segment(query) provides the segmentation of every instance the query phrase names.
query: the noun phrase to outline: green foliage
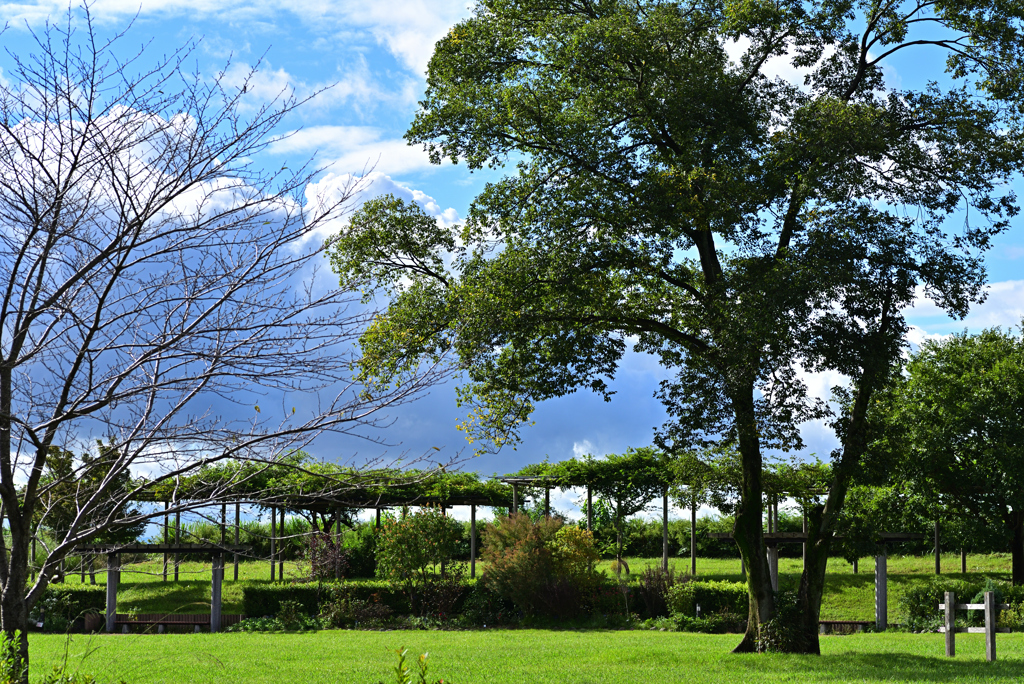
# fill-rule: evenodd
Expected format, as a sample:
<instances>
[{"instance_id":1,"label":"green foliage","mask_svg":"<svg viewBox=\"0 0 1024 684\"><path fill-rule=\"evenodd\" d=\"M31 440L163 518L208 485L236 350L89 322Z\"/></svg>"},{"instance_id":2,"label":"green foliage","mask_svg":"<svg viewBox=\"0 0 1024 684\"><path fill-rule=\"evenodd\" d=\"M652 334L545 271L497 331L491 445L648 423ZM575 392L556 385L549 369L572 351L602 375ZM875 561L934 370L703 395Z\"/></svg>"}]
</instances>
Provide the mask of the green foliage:
<instances>
[{"instance_id":1,"label":"green foliage","mask_svg":"<svg viewBox=\"0 0 1024 684\"><path fill-rule=\"evenodd\" d=\"M790 591L781 591L776 594L776 612L770 619L758 625L757 640L756 644L758 652L798 653L805 652L808 646L806 633L801 629L801 623L802 615L796 592Z\"/></svg>"},{"instance_id":2,"label":"green foliage","mask_svg":"<svg viewBox=\"0 0 1024 684\"><path fill-rule=\"evenodd\" d=\"M481 581L499 595L513 602L526 616L553 615L565 618L577 615L584 609L587 596L594 588L598 580L590 565L597 559L590 533L577 527L566 527L558 518L543 518L535 522L523 513L517 513L485 526L482 557L488 564Z\"/></svg>"},{"instance_id":3,"label":"green foliage","mask_svg":"<svg viewBox=\"0 0 1024 684\"><path fill-rule=\"evenodd\" d=\"M353 585L347 584L340 584L329 587L325 596L321 603L320 618L326 626L335 628L352 626L370 628L383 626L393 614L392 608L381 600L380 592L371 593L368 598L361 598Z\"/></svg>"},{"instance_id":4,"label":"green foliage","mask_svg":"<svg viewBox=\"0 0 1024 684\"><path fill-rule=\"evenodd\" d=\"M27 669L27 663L23 662L19 652L21 636L21 631L16 631L10 635L5 631L0 631L0 684L20 684Z\"/></svg>"},{"instance_id":5,"label":"green foliage","mask_svg":"<svg viewBox=\"0 0 1024 684\"><path fill-rule=\"evenodd\" d=\"M873 407L877 433L873 445L874 461L906 483L910 492L920 498L931 514L949 521L948 527L959 531L963 542L973 548L973 540L990 543L994 534L1000 537L1004 548L1014 545L1013 582L1024 584L1024 463L1024 338L994 328L977 335L957 334L943 340L926 342L908 361L906 377L898 379Z\"/></svg>"},{"instance_id":6,"label":"green foliage","mask_svg":"<svg viewBox=\"0 0 1024 684\"><path fill-rule=\"evenodd\" d=\"M387 579L404 588L408 593L411 604L416 605L416 592L423 589L440 571L443 564L452 562L459 548L463 530L462 524L444 513L440 508L426 507L410 513L403 511L400 517L385 516L377 537L376 555L378 576Z\"/></svg>"},{"instance_id":7,"label":"green foliage","mask_svg":"<svg viewBox=\"0 0 1024 684\"><path fill-rule=\"evenodd\" d=\"M407 649L402 648L395 651L398 656L398 661L393 670L395 674L395 684L429 684L427 677L428 667L427 661L428 653L421 654L417 660L417 671L415 674L415 680L412 670L406 662ZM433 684L444 684L444 679L439 679ZM379 684L385 684L382 680Z\"/></svg>"},{"instance_id":8,"label":"green foliage","mask_svg":"<svg viewBox=\"0 0 1024 684\"><path fill-rule=\"evenodd\" d=\"M645 608L644 614L649 618L664 617L669 615L668 603L670 590L679 583L688 580L677 575L674 569L670 567L667 572L661 568L653 568L647 567L637 576L636 593Z\"/></svg>"},{"instance_id":9,"label":"green foliage","mask_svg":"<svg viewBox=\"0 0 1024 684\"><path fill-rule=\"evenodd\" d=\"M353 529L344 532L343 545L345 552L345 558L348 568L348 577L376 577L377 564L376 559L376 531L373 523L364 523L358 525Z\"/></svg>"},{"instance_id":10,"label":"green foliage","mask_svg":"<svg viewBox=\"0 0 1024 684\"><path fill-rule=\"evenodd\" d=\"M669 590L667 600L670 613L692 618L720 614L728 614L746 617L748 610L748 595L746 585L740 582L724 581L691 581L675 585Z\"/></svg>"},{"instance_id":11,"label":"green foliage","mask_svg":"<svg viewBox=\"0 0 1024 684\"><path fill-rule=\"evenodd\" d=\"M43 630L50 632L68 632L76 620L88 613L104 614L106 604L105 585L88 585L61 583L48 585L30 613L30 620L34 622L43 621Z\"/></svg>"},{"instance_id":12,"label":"green foliage","mask_svg":"<svg viewBox=\"0 0 1024 684\"><path fill-rule=\"evenodd\" d=\"M305 613L311 615L318 615L321 596L324 590L322 585L298 585L282 584L268 584L248 585L243 588L243 610L245 615L251 618L266 616L274 616L278 614L283 603L291 603L298 604Z\"/></svg>"}]
</instances>

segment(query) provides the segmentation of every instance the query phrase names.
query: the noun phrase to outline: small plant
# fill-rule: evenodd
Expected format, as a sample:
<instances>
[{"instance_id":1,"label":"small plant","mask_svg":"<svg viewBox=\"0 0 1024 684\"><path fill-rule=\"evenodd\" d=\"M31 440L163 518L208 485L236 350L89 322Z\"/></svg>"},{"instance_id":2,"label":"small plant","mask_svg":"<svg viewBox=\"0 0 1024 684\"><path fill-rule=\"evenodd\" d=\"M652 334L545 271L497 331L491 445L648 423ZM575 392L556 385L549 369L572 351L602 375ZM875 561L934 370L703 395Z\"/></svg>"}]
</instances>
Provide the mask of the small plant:
<instances>
[{"instance_id":1,"label":"small plant","mask_svg":"<svg viewBox=\"0 0 1024 684\"><path fill-rule=\"evenodd\" d=\"M20 683L26 674L26 666L19 653L19 645L21 637L21 632L16 630L12 637L5 632L0 631L0 684L11 684Z\"/></svg>"},{"instance_id":2,"label":"small plant","mask_svg":"<svg viewBox=\"0 0 1024 684\"><path fill-rule=\"evenodd\" d=\"M427 678L428 666L427 662L428 654L421 654L417 660L417 668L416 679L413 678L413 673L410 666L406 662L407 649L401 648L396 651L398 657L398 661L393 670L395 674L394 684L431 684ZM444 679L438 679L432 684L445 684ZM378 684L385 684L381 680Z\"/></svg>"}]
</instances>

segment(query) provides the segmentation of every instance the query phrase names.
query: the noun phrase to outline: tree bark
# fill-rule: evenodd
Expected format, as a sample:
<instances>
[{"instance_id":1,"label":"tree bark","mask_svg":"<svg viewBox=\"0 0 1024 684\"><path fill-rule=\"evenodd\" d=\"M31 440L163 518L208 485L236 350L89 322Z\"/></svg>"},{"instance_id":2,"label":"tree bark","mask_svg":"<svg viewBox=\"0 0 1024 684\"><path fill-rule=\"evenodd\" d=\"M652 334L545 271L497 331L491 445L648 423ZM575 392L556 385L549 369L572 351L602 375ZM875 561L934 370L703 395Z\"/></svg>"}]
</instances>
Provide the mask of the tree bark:
<instances>
[{"instance_id":1,"label":"tree bark","mask_svg":"<svg viewBox=\"0 0 1024 684\"><path fill-rule=\"evenodd\" d=\"M1013 510L1010 515L1010 520L1012 529L1011 546L1012 572L1012 584L1016 586L1024 584L1024 511L1019 511Z\"/></svg>"},{"instance_id":2,"label":"tree bark","mask_svg":"<svg viewBox=\"0 0 1024 684\"><path fill-rule=\"evenodd\" d=\"M746 632L734 652L752 652L756 650L760 625L772 618L775 611L775 596L771 586L770 573L765 552L761 503L763 491L762 476L762 458L756 424L752 386L749 391L735 392L731 398L736 418L740 456L742 465L741 495L736 514L734 537L747 570L746 580L750 597Z\"/></svg>"}]
</instances>

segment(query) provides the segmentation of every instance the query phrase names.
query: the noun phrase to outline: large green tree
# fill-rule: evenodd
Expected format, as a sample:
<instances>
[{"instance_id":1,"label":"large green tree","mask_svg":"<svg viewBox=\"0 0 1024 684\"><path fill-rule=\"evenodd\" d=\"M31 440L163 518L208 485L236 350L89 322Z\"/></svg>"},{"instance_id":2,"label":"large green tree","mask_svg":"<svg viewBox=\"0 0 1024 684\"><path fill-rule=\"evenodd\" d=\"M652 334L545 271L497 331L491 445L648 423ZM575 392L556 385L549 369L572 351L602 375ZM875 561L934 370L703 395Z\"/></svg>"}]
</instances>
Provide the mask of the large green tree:
<instances>
[{"instance_id":1,"label":"large green tree","mask_svg":"<svg viewBox=\"0 0 1024 684\"><path fill-rule=\"evenodd\" d=\"M944 340L926 342L909 360L906 377L899 378L892 389L881 394L872 411L881 425L870 455L889 462L893 473L934 508L959 511L959 518L983 522L990 528L1001 531L1011 550L1013 584L1024 584L1024 339L998 329L989 329L978 335L956 334ZM963 527L965 522L953 519L950 525Z\"/></svg>"},{"instance_id":2,"label":"large green tree","mask_svg":"<svg viewBox=\"0 0 1024 684\"><path fill-rule=\"evenodd\" d=\"M659 390L671 417L656 439L672 451L733 442L742 466L734 535L748 569L750 620L739 650L757 649L760 626L776 614L762 534L763 452L800 447L799 423L829 414L828 405L809 396L798 369L840 372L850 379L832 422L839 438L826 502L812 510L807 566L801 583L802 635L789 648L818 653L817 623L829 546L850 478L865 448L865 416L872 394L887 379L899 358L906 325L901 313L920 287L944 309L960 316L980 294L984 276L979 255L1017 209L1004 184L1019 162L1016 114L1022 57L1021 6L1014 3L672 0L484 0L439 43L429 66L427 92L406 138L425 145L436 163L448 158L474 169L514 164L514 171L479 194L462 229L444 229L415 205L386 196L367 203L328 247L338 273L364 282L367 295L390 297L390 306L363 338L366 373L383 385L429 359L448 357L466 372L459 399L471 408L466 430L496 447L514 440L536 402L584 388L605 394L627 347L657 355L674 374ZM893 54L947 55L947 86L896 88L884 80L882 67ZM767 68L782 62L807 74L801 86L770 76Z\"/></svg>"}]
</instances>

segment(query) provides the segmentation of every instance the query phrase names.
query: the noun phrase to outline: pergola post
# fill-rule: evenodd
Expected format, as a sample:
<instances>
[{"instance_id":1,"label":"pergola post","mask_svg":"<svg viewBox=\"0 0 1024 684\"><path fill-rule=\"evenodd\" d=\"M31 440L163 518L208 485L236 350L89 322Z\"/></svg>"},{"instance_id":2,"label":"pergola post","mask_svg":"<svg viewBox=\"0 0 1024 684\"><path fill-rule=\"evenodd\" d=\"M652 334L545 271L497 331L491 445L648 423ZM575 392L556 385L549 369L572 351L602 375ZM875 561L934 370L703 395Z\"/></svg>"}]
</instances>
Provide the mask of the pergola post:
<instances>
[{"instance_id":1,"label":"pergola post","mask_svg":"<svg viewBox=\"0 0 1024 684\"><path fill-rule=\"evenodd\" d=\"M966 575L967 571L967 556L965 548L962 547L960 552L961 560L961 573Z\"/></svg>"},{"instance_id":2,"label":"pergola post","mask_svg":"<svg viewBox=\"0 0 1024 684\"><path fill-rule=\"evenodd\" d=\"M240 502L235 502L234 545L238 546L240 542ZM237 550L233 553L234 575L234 580L237 581L239 576L239 555Z\"/></svg>"},{"instance_id":3,"label":"pergola post","mask_svg":"<svg viewBox=\"0 0 1024 684\"><path fill-rule=\"evenodd\" d=\"M936 575L941 574L940 551L940 524L937 519L934 524L934 549L935 571Z\"/></svg>"},{"instance_id":4,"label":"pergola post","mask_svg":"<svg viewBox=\"0 0 1024 684\"><path fill-rule=\"evenodd\" d=\"M278 546L278 581L283 581L284 569L284 559L285 525L285 517L286 511L284 506L282 506L279 514L278 535L280 539Z\"/></svg>"},{"instance_id":5,"label":"pergola post","mask_svg":"<svg viewBox=\"0 0 1024 684\"><path fill-rule=\"evenodd\" d=\"M696 523L697 505L696 496L694 495L691 502L691 528L690 533L691 571L691 576L696 576L696 561L697 557L696 552Z\"/></svg>"},{"instance_id":6,"label":"pergola post","mask_svg":"<svg viewBox=\"0 0 1024 684\"><path fill-rule=\"evenodd\" d=\"M512 514L518 512L519 506L518 489L518 485L515 483L512 484L513 499Z\"/></svg>"},{"instance_id":7,"label":"pergola post","mask_svg":"<svg viewBox=\"0 0 1024 684\"><path fill-rule=\"evenodd\" d=\"M663 512L662 529L663 535L662 564L662 571L668 572L668 557L669 553L668 548L668 487L666 486L663 491Z\"/></svg>"},{"instance_id":8,"label":"pergola post","mask_svg":"<svg viewBox=\"0 0 1024 684\"><path fill-rule=\"evenodd\" d=\"M550 488L545 485L544 513L545 517L550 517Z\"/></svg>"},{"instance_id":9,"label":"pergola post","mask_svg":"<svg viewBox=\"0 0 1024 684\"><path fill-rule=\"evenodd\" d=\"M593 533L593 513L592 490L591 486L588 482L587 489L587 530Z\"/></svg>"},{"instance_id":10,"label":"pergola post","mask_svg":"<svg viewBox=\"0 0 1024 684\"><path fill-rule=\"evenodd\" d=\"M803 516L802 531L805 536L805 539L802 543L802 569L806 571L807 557L807 542L806 537L808 533L808 520L806 506L802 506L802 510Z\"/></svg>"},{"instance_id":11,"label":"pergola post","mask_svg":"<svg viewBox=\"0 0 1024 684\"><path fill-rule=\"evenodd\" d=\"M374 510L376 510L376 519L375 526L378 530L381 526L381 518L382 512L381 514L382 508L378 507Z\"/></svg>"},{"instance_id":12,"label":"pergola post","mask_svg":"<svg viewBox=\"0 0 1024 684\"><path fill-rule=\"evenodd\" d=\"M773 591L777 592L779 587L778 578L778 565L779 551L777 543L773 543L769 542L767 552L771 585Z\"/></svg>"},{"instance_id":13,"label":"pergola post","mask_svg":"<svg viewBox=\"0 0 1024 684\"><path fill-rule=\"evenodd\" d=\"M884 631L887 627L888 622L887 611L887 547L883 544L880 550L880 554L875 557L875 597L876 631Z\"/></svg>"},{"instance_id":14,"label":"pergola post","mask_svg":"<svg viewBox=\"0 0 1024 684\"><path fill-rule=\"evenodd\" d=\"M119 562L118 554L114 553L107 553L107 560L106 610L106 632L113 633L115 629L117 596L117 590L119 579L118 560Z\"/></svg>"},{"instance_id":15,"label":"pergola post","mask_svg":"<svg viewBox=\"0 0 1024 684\"><path fill-rule=\"evenodd\" d=\"M341 528L341 508L336 506L335 511L334 536L335 550L335 579L339 581L341 574L341 569L340 565L341 557L340 549L342 541ZM378 520L377 525L379 528L379 508L378 511Z\"/></svg>"},{"instance_id":16,"label":"pergola post","mask_svg":"<svg viewBox=\"0 0 1024 684\"><path fill-rule=\"evenodd\" d=\"M220 543L222 547L226 544L226 503L222 503L221 509L220 528Z\"/></svg>"},{"instance_id":17,"label":"pergola post","mask_svg":"<svg viewBox=\"0 0 1024 684\"><path fill-rule=\"evenodd\" d=\"M210 628L211 634L220 631L221 621L222 597L222 583L224 572L224 555L221 551L213 554L212 559L212 576L211 599Z\"/></svg>"},{"instance_id":18,"label":"pergola post","mask_svg":"<svg viewBox=\"0 0 1024 684\"><path fill-rule=\"evenodd\" d=\"M476 504L471 504L470 537L470 562L471 578L476 578L476 573L475 567L476 563Z\"/></svg>"},{"instance_id":19,"label":"pergola post","mask_svg":"<svg viewBox=\"0 0 1024 684\"><path fill-rule=\"evenodd\" d=\"M176 546L180 544L180 520L181 514L179 508L175 514L175 520L174 543ZM174 582L179 582L179 574L180 554L177 552L174 553Z\"/></svg>"},{"instance_id":20,"label":"pergola post","mask_svg":"<svg viewBox=\"0 0 1024 684\"><path fill-rule=\"evenodd\" d=\"M169 517L166 512L169 507L169 502L164 500L164 508L165 512L163 530L163 541L165 545L169 544ZM163 555L162 581L166 582L168 578L168 564L169 556L166 550Z\"/></svg>"},{"instance_id":21,"label":"pergola post","mask_svg":"<svg viewBox=\"0 0 1024 684\"><path fill-rule=\"evenodd\" d=\"M272 583L275 579L276 567L275 559L276 543L276 507L271 505L270 509L271 513L270 534L270 579Z\"/></svg>"}]
</instances>

